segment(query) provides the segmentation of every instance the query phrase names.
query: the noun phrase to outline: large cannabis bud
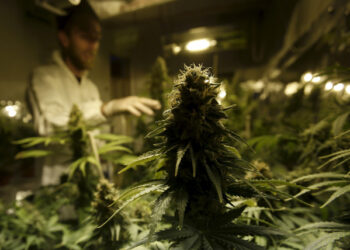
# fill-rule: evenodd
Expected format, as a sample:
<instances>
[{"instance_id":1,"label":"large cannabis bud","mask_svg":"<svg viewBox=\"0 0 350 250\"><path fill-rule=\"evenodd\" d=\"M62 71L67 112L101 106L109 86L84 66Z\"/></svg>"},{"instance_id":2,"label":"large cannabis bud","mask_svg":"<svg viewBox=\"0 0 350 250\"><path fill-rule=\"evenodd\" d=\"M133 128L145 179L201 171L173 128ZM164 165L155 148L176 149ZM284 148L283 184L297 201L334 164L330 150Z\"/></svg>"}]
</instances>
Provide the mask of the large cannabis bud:
<instances>
[{"instance_id":1,"label":"large cannabis bud","mask_svg":"<svg viewBox=\"0 0 350 250\"><path fill-rule=\"evenodd\" d=\"M118 191L114 187L112 183L105 179L101 178L97 186L97 190L94 194L94 199L91 204L93 209L93 217L97 225L103 224L114 212L118 204L115 202L119 196ZM100 237L103 244L110 247L119 247L126 243L129 239L129 234L126 228L129 223L127 221L123 213L120 213L111 220L101 228L97 229L98 234Z\"/></svg>"},{"instance_id":2,"label":"large cannabis bud","mask_svg":"<svg viewBox=\"0 0 350 250\"><path fill-rule=\"evenodd\" d=\"M204 69L200 66L191 65L193 66L186 66L184 71L180 74L176 83L174 89L170 95L170 101L171 109L165 113L166 119L160 123L164 126L164 130L160 135L164 136L165 140L165 144L163 148L168 160L165 169L168 174L168 182L170 186L181 186L191 195L197 196L200 194L212 199L216 199L223 204L225 197L225 190L226 182L233 179L242 178L247 170L242 167L241 161L233 151L233 147L239 138L235 133L225 128L221 122L222 119L226 118L225 109L218 103L216 99L220 85L215 78L211 76L208 69Z\"/></svg>"}]
</instances>

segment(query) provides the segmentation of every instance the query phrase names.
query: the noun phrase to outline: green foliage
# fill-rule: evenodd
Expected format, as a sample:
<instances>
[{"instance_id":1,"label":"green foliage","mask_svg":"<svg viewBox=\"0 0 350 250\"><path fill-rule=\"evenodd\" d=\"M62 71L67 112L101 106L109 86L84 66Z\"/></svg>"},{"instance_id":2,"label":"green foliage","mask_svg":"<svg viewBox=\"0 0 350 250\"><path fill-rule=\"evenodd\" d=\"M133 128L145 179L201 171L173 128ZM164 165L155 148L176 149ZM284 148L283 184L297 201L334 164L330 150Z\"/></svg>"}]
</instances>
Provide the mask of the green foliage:
<instances>
[{"instance_id":1,"label":"green foliage","mask_svg":"<svg viewBox=\"0 0 350 250\"><path fill-rule=\"evenodd\" d=\"M236 236L259 235L267 236L276 235L280 236L284 234L276 229L258 226L254 226L237 223L231 223L234 221L241 215L245 207L238 207L219 215L215 215L215 218L205 217L197 218L196 220L192 220L192 218L186 218L185 224L181 230L175 227L158 232L151 239L152 241L161 240L172 240L172 249L181 249L183 250L196 249L264 249L251 242L244 240ZM146 239L132 246L134 247L143 243L148 239Z\"/></svg>"},{"instance_id":2,"label":"green foliage","mask_svg":"<svg viewBox=\"0 0 350 250\"><path fill-rule=\"evenodd\" d=\"M48 150L30 150L26 151L22 151L20 152L16 155L16 159L32 158L43 157L47 156L51 154L52 154L52 152Z\"/></svg>"},{"instance_id":3,"label":"green foliage","mask_svg":"<svg viewBox=\"0 0 350 250\"><path fill-rule=\"evenodd\" d=\"M119 196L117 191L110 182L102 178L97 186L97 187L92 204L93 212L92 216L96 224L99 225L103 223L112 215L114 210L118 207L119 203L114 202ZM128 241L130 237L127 228L129 222L127 222L125 214L119 213L118 215L114 216L112 220L111 220L101 228L97 230L97 240L100 242L99 247L107 249L112 247L118 249L122 246ZM115 204L112 206L110 205Z\"/></svg>"},{"instance_id":4,"label":"green foliage","mask_svg":"<svg viewBox=\"0 0 350 250\"><path fill-rule=\"evenodd\" d=\"M5 212L5 208L1 210L0 217L1 232L0 235L0 249L63 249L75 249L80 250L85 248L83 247L91 237L94 230L95 226L91 224L82 225L78 228L75 228L67 224L62 223L59 219L59 215L56 210L48 210L54 206L58 206L46 200L46 206L31 202L23 201L9 208ZM41 194L35 199L45 199L45 197Z\"/></svg>"},{"instance_id":5,"label":"green foliage","mask_svg":"<svg viewBox=\"0 0 350 250\"><path fill-rule=\"evenodd\" d=\"M155 144L153 150L135 158L127 145L133 141L130 137L107 134L93 135L90 128L85 125L80 111L74 108L68 130L59 132L49 137L35 137L18 140L16 144L26 149L16 156L21 158L46 156L52 152L39 146L55 146L69 147L72 155L68 182L58 186L38 190L29 204L18 206L12 216L7 217L1 214L0 226L6 228L0 232L0 247L19 249L50 249L54 248L71 249L112 249L131 248L147 244L144 249L231 249L348 249L350 245L350 218L347 212L350 202L349 162L350 156L350 121L347 100L339 95L325 93L322 84L315 86L310 94L305 93L305 84L293 96L286 96L279 90L269 94L267 87L259 92L240 86L236 80L233 84L225 83L227 89L235 92L225 100L228 105L238 103L236 109L224 108L217 100L217 95L221 87L205 68L191 65L181 72L169 97L169 107L154 125L145 137ZM119 192L102 175L100 158L125 166L118 173L122 173L143 164L156 172L153 178ZM151 88L152 97L158 99L163 97L164 64L160 63L153 76L159 82ZM62 220L58 211L69 204L75 204L76 218L68 223ZM26 214L30 215L23 225L15 225L12 234L9 227L13 221ZM349 69L337 69L336 75L345 79ZM244 135L248 140L248 147L238 134ZM103 146L97 147L99 141L104 141ZM150 170L145 179L152 175ZM243 159L251 160L251 164ZM36 225L29 229L30 224Z\"/></svg>"},{"instance_id":6,"label":"green foliage","mask_svg":"<svg viewBox=\"0 0 350 250\"><path fill-rule=\"evenodd\" d=\"M62 231L62 227L57 223L58 219L57 217L52 217L50 221L47 221L45 217L31 205L25 202L22 206L15 206L11 211L10 209L11 214L7 214L5 210L1 211L1 238L0 240L2 249L27 249L34 248L38 249L51 248L52 241L55 233ZM16 231L15 235L10 231Z\"/></svg>"},{"instance_id":7,"label":"green foliage","mask_svg":"<svg viewBox=\"0 0 350 250\"><path fill-rule=\"evenodd\" d=\"M147 135L148 138L158 138L160 141L154 150L141 156L124 168L122 172L134 166L160 158L166 159L158 170L166 171L166 176L163 182L158 184L152 182L135 187L128 191L126 197L130 196L124 204L129 203L145 194L158 190L162 192L154 204L151 225L151 232L147 239L141 241L134 246L157 240L170 240L174 249L262 249L255 244L242 237L249 235L281 235L282 233L270 228L237 224L232 221L241 215L243 208L227 208L228 198L227 188L230 184L238 183L247 188L253 188L254 193L260 193L255 186L244 179L247 171L256 171L254 167L244 161L236 148L236 146L244 141L235 133L224 126L220 120L227 118L225 110L216 100L220 84L216 83L214 78L210 75L208 70L193 65L188 67L180 74L172 92L170 96L170 109L164 112L165 119L157 122L158 127ZM175 211L175 217L170 220L171 228L154 234L155 226L170 207ZM235 187L235 191L238 195L242 195L242 189ZM115 213L122 209L122 205Z\"/></svg>"},{"instance_id":8,"label":"green foliage","mask_svg":"<svg viewBox=\"0 0 350 250\"><path fill-rule=\"evenodd\" d=\"M104 249L119 248L129 240L129 235L127 231L128 223L124 215L120 214L114 218L103 228L97 230L97 226L107 220L113 212L117 204L113 207L109 207L119 195L112 185L104 178L99 156L111 159L111 154L120 153L131 155L130 149L123 145L132 141L131 137L106 134L92 135L95 128L86 126L81 112L77 107L73 106L68 125L66 130L59 130L47 137L34 137L22 139L14 142L24 148L36 147L18 153L16 158L42 157L66 153L66 148L70 148L71 156L71 163L68 167L68 178L63 177L60 185L44 187L34 193L30 203L25 202L26 206L20 205L13 215L17 217L23 213L33 213L33 220L28 222L28 228L34 223L47 226L53 226L56 230L54 234L47 228L38 228L33 232L29 229L19 236L15 236L20 232L21 228L13 228L13 232L1 231L0 236L6 246L15 240L27 244L23 249ZM105 141L98 149L96 140ZM69 221L65 221L64 213L70 214ZM7 217L3 222L7 225L12 219ZM36 149L40 146L46 149ZM63 212L66 210L71 212Z\"/></svg>"},{"instance_id":9,"label":"green foliage","mask_svg":"<svg viewBox=\"0 0 350 250\"><path fill-rule=\"evenodd\" d=\"M309 244L307 245L305 249L311 250L315 249L316 250L334 243L337 241L341 239L346 238L350 239L350 224L345 224L333 222L319 222L317 223L313 223L299 228L297 231L303 233L303 231L317 231L315 232L323 231L327 232L326 234L321 237L318 238Z\"/></svg>"},{"instance_id":10,"label":"green foliage","mask_svg":"<svg viewBox=\"0 0 350 250\"><path fill-rule=\"evenodd\" d=\"M150 78L148 82L149 91L150 95L151 98L157 100L161 103L162 107L165 107L165 94L170 87L171 83L170 77L168 75L167 68L165 60L161 57L157 57L156 61L153 66L151 70ZM162 111L159 111L156 117L156 120L160 119Z\"/></svg>"},{"instance_id":11,"label":"green foliage","mask_svg":"<svg viewBox=\"0 0 350 250\"><path fill-rule=\"evenodd\" d=\"M162 107L158 110L155 110L154 118L144 117L140 117L136 126L137 132L137 136L144 136L150 129L152 130L156 127L154 121L162 119L162 115L164 110L168 107L168 103L166 101L166 96L169 91L171 87L171 78L169 77L166 62L162 57L158 56L152 67L146 83L147 90L145 91L145 95L155 100L158 100ZM144 143L143 152L150 150L155 140L148 138Z\"/></svg>"}]
</instances>

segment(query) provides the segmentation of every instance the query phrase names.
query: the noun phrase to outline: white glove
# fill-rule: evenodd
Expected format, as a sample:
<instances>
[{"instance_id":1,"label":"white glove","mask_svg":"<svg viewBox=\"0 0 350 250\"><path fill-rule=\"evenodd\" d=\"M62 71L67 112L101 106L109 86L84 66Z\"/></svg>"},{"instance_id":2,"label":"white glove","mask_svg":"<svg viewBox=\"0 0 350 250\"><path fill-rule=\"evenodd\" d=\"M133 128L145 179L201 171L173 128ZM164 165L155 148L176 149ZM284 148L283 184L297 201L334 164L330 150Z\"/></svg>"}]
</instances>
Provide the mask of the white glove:
<instances>
[{"instance_id":1,"label":"white glove","mask_svg":"<svg viewBox=\"0 0 350 250\"><path fill-rule=\"evenodd\" d=\"M157 110L161 108L161 103L160 105L159 101L147 98L134 96L128 96L128 97L117 99L112 100L102 105L101 109L103 114L107 117L109 117L119 113L128 112L136 116L140 116L143 112L144 113L148 115L154 115L154 111L152 110Z\"/></svg>"}]
</instances>

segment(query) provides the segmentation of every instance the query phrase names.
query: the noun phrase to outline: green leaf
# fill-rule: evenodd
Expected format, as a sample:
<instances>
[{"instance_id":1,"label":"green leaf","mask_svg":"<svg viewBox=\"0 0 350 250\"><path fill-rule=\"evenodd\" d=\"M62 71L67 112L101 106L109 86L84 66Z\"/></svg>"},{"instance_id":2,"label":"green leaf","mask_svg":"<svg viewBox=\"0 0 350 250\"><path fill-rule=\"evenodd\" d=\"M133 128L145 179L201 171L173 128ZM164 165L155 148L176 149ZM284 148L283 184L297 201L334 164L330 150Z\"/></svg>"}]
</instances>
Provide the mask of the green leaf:
<instances>
[{"instance_id":1,"label":"green leaf","mask_svg":"<svg viewBox=\"0 0 350 250\"><path fill-rule=\"evenodd\" d=\"M86 175L86 165L87 161L81 161L79 165L79 168L85 178Z\"/></svg>"},{"instance_id":2,"label":"green leaf","mask_svg":"<svg viewBox=\"0 0 350 250\"><path fill-rule=\"evenodd\" d=\"M244 183L248 185L250 187L261 196L268 205L271 209L272 207L272 206L270 202L265 196L262 192L253 185L249 182L251 181L244 180ZM276 190L274 189L274 191L278 191Z\"/></svg>"},{"instance_id":3,"label":"green leaf","mask_svg":"<svg viewBox=\"0 0 350 250\"><path fill-rule=\"evenodd\" d=\"M183 239L190 237L193 235L193 231L186 228L181 229L183 230L179 230L172 228L155 233L157 234L150 235L143 239L137 242L130 246L127 250L130 250L138 246L148 243L156 241L168 240L169 241Z\"/></svg>"},{"instance_id":4,"label":"green leaf","mask_svg":"<svg viewBox=\"0 0 350 250\"><path fill-rule=\"evenodd\" d=\"M177 157L175 169L175 176L179 175L178 174L179 166L183 157L185 154L187 150L190 146L192 144L188 143L186 147L182 148L184 147L179 147L177 151Z\"/></svg>"},{"instance_id":5,"label":"green leaf","mask_svg":"<svg viewBox=\"0 0 350 250\"><path fill-rule=\"evenodd\" d=\"M204 250L214 250L214 249L210 243L205 236L204 238L203 236L203 246Z\"/></svg>"},{"instance_id":6,"label":"green leaf","mask_svg":"<svg viewBox=\"0 0 350 250\"><path fill-rule=\"evenodd\" d=\"M310 188L295 184L291 182L281 180L273 179L269 179L267 180L250 180L251 183L258 184L265 184L271 186L271 184L278 185L287 186L296 188L301 189L310 189Z\"/></svg>"},{"instance_id":7,"label":"green leaf","mask_svg":"<svg viewBox=\"0 0 350 250\"><path fill-rule=\"evenodd\" d=\"M329 186L335 186L342 185L348 183L348 181L344 180L338 180L334 181L326 181L314 184L308 187L308 190L303 190L294 196L294 197L298 197L308 192L319 189L320 187Z\"/></svg>"},{"instance_id":8,"label":"green leaf","mask_svg":"<svg viewBox=\"0 0 350 250\"><path fill-rule=\"evenodd\" d=\"M44 144L46 146L53 143L64 144L66 140L61 136L63 135L51 135L53 136L39 137L30 137L19 140L13 141L13 144L16 144L23 145L23 147L32 147L40 144Z\"/></svg>"},{"instance_id":9,"label":"green leaf","mask_svg":"<svg viewBox=\"0 0 350 250\"><path fill-rule=\"evenodd\" d=\"M106 146L102 146L98 151L99 154L103 154L113 151L121 151L126 152L131 154L132 152L129 148L122 146L114 145L110 146L112 145L104 145Z\"/></svg>"},{"instance_id":10,"label":"green leaf","mask_svg":"<svg viewBox=\"0 0 350 250\"><path fill-rule=\"evenodd\" d=\"M199 241L200 246L201 245L200 238L198 234L194 234L193 236L189 237L182 241L178 247L174 248L174 250L194 250L196 245L197 245Z\"/></svg>"},{"instance_id":11,"label":"green leaf","mask_svg":"<svg viewBox=\"0 0 350 250\"><path fill-rule=\"evenodd\" d=\"M95 157L91 155L86 157L85 156L86 161L96 166L100 165L99 164Z\"/></svg>"},{"instance_id":12,"label":"green leaf","mask_svg":"<svg viewBox=\"0 0 350 250\"><path fill-rule=\"evenodd\" d=\"M332 131L335 136L339 135L341 132L347 119L349 115L349 112L345 113L336 118L336 119L332 124Z\"/></svg>"},{"instance_id":13,"label":"green leaf","mask_svg":"<svg viewBox=\"0 0 350 250\"><path fill-rule=\"evenodd\" d=\"M145 137L147 140L147 138L151 138L156 136L162 133L166 130L166 125L162 125L164 126L161 126L148 133Z\"/></svg>"},{"instance_id":14,"label":"green leaf","mask_svg":"<svg viewBox=\"0 0 350 250\"><path fill-rule=\"evenodd\" d=\"M36 238L36 236L32 235L28 235L28 237L26 239L26 248L24 249L30 249L30 246L32 246L32 243L35 247L35 244L33 244L34 243Z\"/></svg>"},{"instance_id":15,"label":"green leaf","mask_svg":"<svg viewBox=\"0 0 350 250\"><path fill-rule=\"evenodd\" d=\"M329 233L328 235L320 237L315 241L306 246L305 250L316 250L335 242L336 241L340 239L345 237L350 236L350 232L337 232L333 233Z\"/></svg>"},{"instance_id":16,"label":"green leaf","mask_svg":"<svg viewBox=\"0 0 350 250\"><path fill-rule=\"evenodd\" d=\"M323 172L325 173L320 173L314 174L303 176L292 181L290 182L294 183L302 181L310 180L320 178L350 178L350 176L349 176L342 174L335 173L331 172Z\"/></svg>"},{"instance_id":17,"label":"green leaf","mask_svg":"<svg viewBox=\"0 0 350 250\"><path fill-rule=\"evenodd\" d=\"M130 163L124 168L118 172L119 174L124 172L133 167L139 165L141 165L154 160L164 155L157 150L156 151L152 151L144 154L140 156L135 160Z\"/></svg>"},{"instance_id":18,"label":"green leaf","mask_svg":"<svg viewBox=\"0 0 350 250\"><path fill-rule=\"evenodd\" d=\"M170 189L168 189L159 196L154 205L154 206L151 217L150 231L150 235L154 234L155 230L157 225L161 220L166 211L167 207L168 208L173 197L173 193L168 190Z\"/></svg>"},{"instance_id":19,"label":"green leaf","mask_svg":"<svg viewBox=\"0 0 350 250\"><path fill-rule=\"evenodd\" d=\"M71 164L70 163L69 170L68 180L71 180L72 176L73 178L74 173L79 166L80 166L81 162L86 161L86 158L81 158L75 161Z\"/></svg>"},{"instance_id":20,"label":"green leaf","mask_svg":"<svg viewBox=\"0 0 350 250\"><path fill-rule=\"evenodd\" d=\"M151 180L130 188L123 192L116 201L122 200L123 199L127 199L127 198L132 196L140 190L142 190L148 188L153 188L154 186L158 186L160 185L166 187L168 187L164 184L164 180L159 179L157 180ZM110 204L113 205L114 203Z\"/></svg>"},{"instance_id":21,"label":"green leaf","mask_svg":"<svg viewBox=\"0 0 350 250\"><path fill-rule=\"evenodd\" d=\"M15 157L15 159L33 158L44 157L52 154L52 152L47 150L28 150L26 151L22 151L18 153Z\"/></svg>"},{"instance_id":22,"label":"green leaf","mask_svg":"<svg viewBox=\"0 0 350 250\"><path fill-rule=\"evenodd\" d=\"M194 152L191 144L190 146L190 153L192 165L193 172L193 176L194 178L196 177L196 173L197 163L196 158L194 154Z\"/></svg>"},{"instance_id":23,"label":"green leaf","mask_svg":"<svg viewBox=\"0 0 350 250\"><path fill-rule=\"evenodd\" d=\"M239 135L232 131L228 129L224 128L223 128L227 133L229 137L230 138L235 141L241 143L242 143L247 146L248 146L249 149L251 149L250 147L245 140L242 139Z\"/></svg>"},{"instance_id":24,"label":"green leaf","mask_svg":"<svg viewBox=\"0 0 350 250\"><path fill-rule=\"evenodd\" d=\"M291 199L299 202L303 204L308 206L313 207L313 205L295 197L286 192L283 192L276 189L270 189L270 192L280 194L280 195L288 197L290 199L286 199L286 201L290 200Z\"/></svg>"},{"instance_id":25,"label":"green leaf","mask_svg":"<svg viewBox=\"0 0 350 250\"><path fill-rule=\"evenodd\" d=\"M340 188L335 192L331 195L331 196L327 201L327 202L322 205L321 208L323 208L333 201L346 193L350 192L350 185L346 185L348 186L345 186L341 188Z\"/></svg>"},{"instance_id":26,"label":"green leaf","mask_svg":"<svg viewBox=\"0 0 350 250\"><path fill-rule=\"evenodd\" d=\"M14 141L13 140L13 144L27 144L24 146L32 146L43 143L48 139L45 137L29 137L27 138L22 139Z\"/></svg>"},{"instance_id":27,"label":"green leaf","mask_svg":"<svg viewBox=\"0 0 350 250\"><path fill-rule=\"evenodd\" d=\"M210 238L214 238L218 241L222 243L223 243L227 250L228 245L229 246L231 247L228 249L233 249L252 250L263 250L265 249L255 244L242 239L236 237L232 235L226 234L213 233Z\"/></svg>"},{"instance_id":28,"label":"green leaf","mask_svg":"<svg viewBox=\"0 0 350 250\"><path fill-rule=\"evenodd\" d=\"M337 155L333 157L319 167L320 168L322 168L332 162L338 159L343 158L349 156L350 156L350 150L344 150L340 151L333 154L337 154ZM350 157L344 161L344 162L348 160L349 159L350 159Z\"/></svg>"},{"instance_id":29,"label":"green leaf","mask_svg":"<svg viewBox=\"0 0 350 250\"><path fill-rule=\"evenodd\" d=\"M220 176L212 171L208 165L205 159L204 159L203 163L204 163L207 173L217 192L219 199L220 202L223 202L223 197L221 185L221 181Z\"/></svg>"},{"instance_id":30,"label":"green leaf","mask_svg":"<svg viewBox=\"0 0 350 250\"><path fill-rule=\"evenodd\" d=\"M314 223L311 223L303 226L297 229L296 232L302 231L305 230L311 230L318 229L316 230L324 229L341 230L345 231L346 230L350 230L350 225L340 223L332 222L318 222Z\"/></svg>"},{"instance_id":31,"label":"green leaf","mask_svg":"<svg viewBox=\"0 0 350 250\"><path fill-rule=\"evenodd\" d=\"M179 216L179 228L182 228L184 220L185 211L188 201L188 194L184 189L180 189L176 195L175 198L177 200L175 200Z\"/></svg>"},{"instance_id":32,"label":"green leaf","mask_svg":"<svg viewBox=\"0 0 350 250\"><path fill-rule=\"evenodd\" d=\"M232 209L231 209L227 212L217 218L216 219L215 223L216 223L219 225L223 225L230 224L232 221L240 216L246 208L246 206L242 206L240 207L236 207Z\"/></svg>"},{"instance_id":33,"label":"green leaf","mask_svg":"<svg viewBox=\"0 0 350 250\"><path fill-rule=\"evenodd\" d=\"M164 189L164 184L160 184L158 185L154 185L150 187L143 189L134 195L130 198L123 202L115 212L101 225L96 228L100 228L107 224L113 217L121 211L121 210L132 202L145 195L155 191L162 190Z\"/></svg>"},{"instance_id":34,"label":"green leaf","mask_svg":"<svg viewBox=\"0 0 350 250\"><path fill-rule=\"evenodd\" d=\"M242 159L242 158L239 152L236 148L225 144L224 147L226 148L234 154L238 159Z\"/></svg>"},{"instance_id":35,"label":"green leaf","mask_svg":"<svg viewBox=\"0 0 350 250\"><path fill-rule=\"evenodd\" d=\"M339 134L334 138L337 139L338 139L344 136L345 136L345 135L350 133L350 130L346 130L348 131L345 131Z\"/></svg>"},{"instance_id":36,"label":"green leaf","mask_svg":"<svg viewBox=\"0 0 350 250\"><path fill-rule=\"evenodd\" d=\"M326 158L330 158L330 157L339 155L349 153L350 151L350 149L346 149L344 150L340 150L330 154L319 157L322 159Z\"/></svg>"},{"instance_id":37,"label":"green leaf","mask_svg":"<svg viewBox=\"0 0 350 250\"><path fill-rule=\"evenodd\" d=\"M86 225L79 228L81 229L74 231L68 231L63 234L61 246L66 246L71 249L72 248L76 248L80 249L79 244L88 241L93 236L93 232L95 229L96 228L95 225L89 224Z\"/></svg>"},{"instance_id":38,"label":"green leaf","mask_svg":"<svg viewBox=\"0 0 350 250\"><path fill-rule=\"evenodd\" d=\"M285 236L287 232L283 232L280 228L276 228L261 226L248 225L240 224L232 224L224 227L227 232L225 233L244 236L249 235L253 235L270 236L274 235L279 236Z\"/></svg>"},{"instance_id":39,"label":"green leaf","mask_svg":"<svg viewBox=\"0 0 350 250\"><path fill-rule=\"evenodd\" d=\"M131 137L123 135L119 135L104 133L106 134L99 134L94 136L95 138L108 141L122 141L122 143L129 143L133 141L133 139Z\"/></svg>"},{"instance_id":40,"label":"green leaf","mask_svg":"<svg viewBox=\"0 0 350 250\"><path fill-rule=\"evenodd\" d=\"M252 146L250 147L255 147L255 150L259 152L259 151L263 151L267 149L271 149L276 148L280 140L280 135L263 135L265 136L261 136L253 138L248 141L248 144Z\"/></svg>"}]
</instances>

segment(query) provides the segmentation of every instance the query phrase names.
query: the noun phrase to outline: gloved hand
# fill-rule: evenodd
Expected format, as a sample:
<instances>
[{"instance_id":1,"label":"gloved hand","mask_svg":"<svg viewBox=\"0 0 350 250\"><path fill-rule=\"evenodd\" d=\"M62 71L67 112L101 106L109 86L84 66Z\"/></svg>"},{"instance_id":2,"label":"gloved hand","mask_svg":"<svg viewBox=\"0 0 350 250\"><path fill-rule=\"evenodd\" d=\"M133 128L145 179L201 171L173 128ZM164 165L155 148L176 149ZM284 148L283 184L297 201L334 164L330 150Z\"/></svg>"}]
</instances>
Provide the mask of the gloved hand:
<instances>
[{"instance_id":1,"label":"gloved hand","mask_svg":"<svg viewBox=\"0 0 350 250\"><path fill-rule=\"evenodd\" d=\"M128 112L136 116L140 116L143 112L144 113L148 115L154 115L154 111L152 110L157 110L161 108L161 103L160 105L159 101L147 98L134 96L128 96L128 97L117 99L112 100L102 105L101 109L103 114L107 117L109 117L119 113Z\"/></svg>"}]
</instances>

